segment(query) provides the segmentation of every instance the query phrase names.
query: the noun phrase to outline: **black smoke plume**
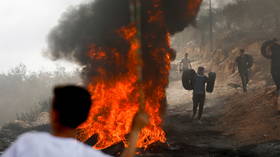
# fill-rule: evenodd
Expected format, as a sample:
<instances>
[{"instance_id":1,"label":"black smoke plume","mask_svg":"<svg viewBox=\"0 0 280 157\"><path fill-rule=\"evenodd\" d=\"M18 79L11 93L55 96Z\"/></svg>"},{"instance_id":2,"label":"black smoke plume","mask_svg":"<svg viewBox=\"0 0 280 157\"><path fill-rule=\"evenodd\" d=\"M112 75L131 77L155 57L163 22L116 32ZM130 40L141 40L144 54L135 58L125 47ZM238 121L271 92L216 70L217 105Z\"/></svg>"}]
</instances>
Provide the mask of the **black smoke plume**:
<instances>
[{"instance_id":1,"label":"black smoke plume","mask_svg":"<svg viewBox=\"0 0 280 157\"><path fill-rule=\"evenodd\" d=\"M160 139L164 143L164 133L160 128L162 116L164 113L167 105L165 91L168 84L170 60L174 59L176 55L174 50L170 46L168 36L184 29L187 25L193 21L199 7L201 0L142 0L141 15L141 29L142 67L142 78L141 82L133 81L129 82L131 78L137 77L136 67L139 63L135 57L130 57L135 52L130 52L131 46L135 46L132 42L124 38L122 33L128 30L129 34L131 33L130 28L135 28L133 24L130 20L130 0L96 0L88 4L83 4L68 11L62 18L59 25L52 30L49 36L49 47L50 53L53 59L64 59L78 63L84 67L82 75L85 85L89 85L93 88L94 94L102 93L100 99L107 99L106 94L110 95L107 85L111 88L117 87L118 82L127 81L132 84L133 91L125 91L130 97L123 100L116 100L120 104L138 104L132 99L137 99L139 92L139 87L143 91L146 107L149 111L148 113L151 117L150 131L156 134L146 134L147 138L141 140L143 147ZM96 114L89 117L92 121L88 122L86 126L79 135L82 140L86 140L88 134L98 134L99 139L96 148L102 149L111 145L101 144L106 141L116 140L114 134L114 130L95 130L94 126L103 125L107 125L101 120L96 119L96 115L102 119L115 119L119 115L114 115L111 108L113 104L110 102L96 105ZM128 122L123 122L115 121L114 127L119 128L127 128ZM107 84L101 89L97 88L102 84ZM107 98L114 100L114 96ZM103 136L106 131L106 138ZM124 111L130 109L123 108ZM87 133L88 129L92 132ZM117 143L122 141L113 141ZM121 134L117 136L125 136Z\"/></svg>"},{"instance_id":2,"label":"black smoke plume","mask_svg":"<svg viewBox=\"0 0 280 157\"><path fill-rule=\"evenodd\" d=\"M64 14L59 23L50 33L48 37L48 45L51 58L55 60L60 59L65 59L77 63L82 66L84 66L84 70L82 76L85 82L90 81L91 77L99 74L97 69L101 67L111 72L107 74L107 78L116 77L127 72L125 66L114 64L114 55L110 55L114 52L106 51L108 57L104 60L94 60L88 57L88 53L89 47L93 44L98 47L107 48L115 48L124 62L126 59L126 54L129 48L129 42L119 36L117 30L130 24L130 17L129 0L95 0L95 1L77 6L70 9ZM159 68L169 63L161 62L162 63L156 62L151 55L151 51L155 48L163 48L165 52L158 52L158 58L163 57L165 53L170 53L171 57L175 58L175 52L165 43L166 33L170 33L172 35L182 30L195 19L195 14L192 12L197 12L198 8L191 8L195 10L187 10L189 5L192 3L200 3L200 0L142 0L142 30L143 34L142 41L144 54L143 58L145 65L143 72L147 74L143 77L149 80L151 76L157 77L162 75L161 74L155 75L155 73L160 73ZM147 22L153 13L158 13L159 10L164 19L158 23L154 22L155 23Z\"/></svg>"}]
</instances>

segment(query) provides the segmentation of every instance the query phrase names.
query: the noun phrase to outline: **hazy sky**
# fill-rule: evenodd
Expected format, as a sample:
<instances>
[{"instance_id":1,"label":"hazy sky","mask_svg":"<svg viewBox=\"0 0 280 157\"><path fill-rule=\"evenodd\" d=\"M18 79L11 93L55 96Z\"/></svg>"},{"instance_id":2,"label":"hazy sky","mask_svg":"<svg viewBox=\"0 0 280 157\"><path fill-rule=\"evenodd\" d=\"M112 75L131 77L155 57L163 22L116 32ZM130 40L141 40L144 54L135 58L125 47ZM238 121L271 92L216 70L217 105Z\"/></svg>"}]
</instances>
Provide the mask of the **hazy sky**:
<instances>
[{"instance_id":1,"label":"hazy sky","mask_svg":"<svg viewBox=\"0 0 280 157\"><path fill-rule=\"evenodd\" d=\"M41 52L46 48L46 37L51 28L57 24L58 20L61 15L69 6L74 5L79 3L84 0L0 0L0 72L6 71L10 68L22 63L27 65L28 69L33 70L38 70L43 68L46 70L53 70L55 66L55 63L43 57Z\"/></svg>"},{"instance_id":2,"label":"hazy sky","mask_svg":"<svg viewBox=\"0 0 280 157\"><path fill-rule=\"evenodd\" d=\"M46 37L51 28L57 24L58 20L61 15L69 6L74 5L86 0L0 0L0 72L5 72L9 69L21 63L25 64L30 71L38 70L42 69L47 70L53 70L58 63L55 63L42 56L42 52L46 47ZM214 3L218 2L222 3L226 3L232 0L213 0Z\"/></svg>"}]
</instances>

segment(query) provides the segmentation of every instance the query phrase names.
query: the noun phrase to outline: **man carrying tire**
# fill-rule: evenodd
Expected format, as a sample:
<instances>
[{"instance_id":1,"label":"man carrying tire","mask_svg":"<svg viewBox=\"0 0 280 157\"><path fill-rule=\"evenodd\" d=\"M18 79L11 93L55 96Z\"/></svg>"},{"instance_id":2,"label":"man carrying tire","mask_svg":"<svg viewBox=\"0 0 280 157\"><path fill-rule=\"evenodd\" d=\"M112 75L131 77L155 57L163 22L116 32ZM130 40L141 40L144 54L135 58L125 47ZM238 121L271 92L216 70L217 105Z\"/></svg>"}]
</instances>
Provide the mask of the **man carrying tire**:
<instances>
[{"instance_id":1,"label":"man carrying tire","mask_svg":"<svg viewBox=\"0 0 280 157\"><path fill-rule=\"evenodd\" d=\"M275 83L277 90L277 94L278 98L277 100L277 104L280 105L280 44L277 43L277 39L274 39L275 42L272 44L271 49L271 71L272 77ZM278 110L280 111L280 107Z\"/></svg>"},{"instance_id":2,"label":"man carrying tire","mask_svg":"<svg viewBox=\"0 0 280 157\"><path fill-rule=\"evenodd\" d=\"M249 82L249 73L251 66L252 68L253 62L253 57L251 55L247 54L245 54L245 50L244 49L240 49L240 55L236 58L235 63L234 70L232 71L235 71L235 68L237 65L239 73L241 78L243 90L246 94L247 91L247 86Z\"/></svg>"},{"instance_id":3,"label":"man carrying tire","mask_svg":"<svg viewBox=\"0 0 280 157\"><path fill-rule=\"evenodd\" d=\"M208 77L204 74L205 70L205 68L203 67L199 67L197 71L197 73L192 69L184 71L184 72L182 76L182 84L184 88L185 89L190 91L193 90L193 99L192 97L193 103L193 111L192 120L194 120L197 114L197 109L198 111L198 115L197 119L201 122L202 115L203 113L206 96L206 92L211 93L213 93L215 85L216 75L216 73L214 72L209 72Z\"/></svg>"},{"instance_id":4,"label":"man carrying tire","mask_svg":"<svg viewBox=\"0 0 280 157\"><path fill-rule=\"evenodd\" d=\"M202 120L201 119L203 113L206 96L206 85L208 82L208 77L204 75L204 71L205 71L204 67L199 67L196 75L193 80L193 114L192 119L194 119L196 115L197 111L198 107L199 108L198 115L198 120Z\"/></svg>"},{"instance_id":5,"label":"man carrying tire","mask_svg":"<svg viewBox=\"0 0 280 157\"><path fill-rule=\"evenodd\" d=\"M267 41L263 44L262 49L262 55L267 58L270 59L271 59L271 74L274 82L276 86L276 103L278 107L277 108L279 112L280 110L280 46L279 42L275 37L275 39Z\"/></svg>"}]
</instances>

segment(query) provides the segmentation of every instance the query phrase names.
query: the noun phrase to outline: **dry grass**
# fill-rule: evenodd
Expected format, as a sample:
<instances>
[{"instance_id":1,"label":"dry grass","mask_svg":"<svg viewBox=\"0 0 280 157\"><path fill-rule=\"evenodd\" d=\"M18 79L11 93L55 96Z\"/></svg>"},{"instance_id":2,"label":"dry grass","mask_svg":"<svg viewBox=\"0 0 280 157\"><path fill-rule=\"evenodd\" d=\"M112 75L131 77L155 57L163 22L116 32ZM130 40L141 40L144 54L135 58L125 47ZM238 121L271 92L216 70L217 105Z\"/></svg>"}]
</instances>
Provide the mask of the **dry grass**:
<instances>
[{"instance_id":1,"label":"dry grass","mask_svg":"<svg viewBox=\"0 0 280 157\"><path fill-rule=\"evenodd\" d=\"M247 94L237 94L231 98L231 99L225 107L225 112L223 116L220 120L221 125L220 127L224 130L226 135L231 135L238 141L238 145L247 145L266 142L280 140L280 114L277 113L276 108L274 101L274 87L269 87L265 89L259 89L252 91Z\"/></svg>"}]
</instances>

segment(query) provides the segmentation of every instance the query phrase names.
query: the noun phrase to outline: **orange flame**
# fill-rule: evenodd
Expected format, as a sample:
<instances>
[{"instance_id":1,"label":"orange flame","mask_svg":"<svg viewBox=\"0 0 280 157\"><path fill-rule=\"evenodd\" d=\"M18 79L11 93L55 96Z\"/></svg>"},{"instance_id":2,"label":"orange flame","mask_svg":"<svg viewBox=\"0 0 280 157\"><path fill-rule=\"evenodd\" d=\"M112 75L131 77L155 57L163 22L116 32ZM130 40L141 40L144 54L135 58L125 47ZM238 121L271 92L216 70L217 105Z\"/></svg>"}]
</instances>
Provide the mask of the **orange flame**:
<instances>
[{"instance_id":1,"label":"orange flame","mask_svg":"<svg viewBox=\"0 0 280 157\"><path fill-rule=\"evenodd\" d=\"M196 17L197 14L200 8L200 6L202 2L202 0L188 0L187 9L189 11L185 13L188 15L185 16L193 18Z\"/></svg>"},{"instance_id":2,"label":"orange flame","mask_svg":"<svg viewBox=\"0 0 280 157\"><path fill-rule=\"evenodd\" d=\"M149 41L145 48L151 52L142 52L146 55L149 53L148 59L155 62L156 70L152 77L147 77L148 74L154 72L150 70L142 84L138 82L138 73L137 69L140 65L144 69L149 70L149 66L153 66L153 63L141 62L137 52L140 46L139 42L135 38L137 31L136 27L133 25L121 28L116 32L120 37L129 42L130 48L125 54L128 54L125 60L119 56L120 52L113 48L107 48L99 47L95 45L91 45L88 52L89 57L94 61L106 60L108 56L105 54L112 54L115 63L125 65L128 71L109 80L104 78L106 77L107 71L102 68L98 69L99 75L92 78L92 82L87 86L92 95L93 104L87 122L78 128L82 131L79 136L80 140L84 141L96 134L98 135L98 140L94 147L97 149L104 149L122 141L127 147L127 140L126 138L129 133L132 120L139 107L139 88L143 89L145 94L145 110L150 118L150 124L141 131L139 137L137 145L140 148L146 148L151 144L159 141L164 143L166 141L165 132L161 129L163 109L162 107L166 100L165 89L168 83L168 78L170 67L170 41L170 35L166 30L164 19L164 15L160 8L161 0L153 0L153 9L147 11L148 16L147 23L158 26L162 31L165 39L158 45L154 46L158 37L157 34L152 32L146 33L143 40ZM192 0L195 4L190 3L188 6L190 13L196 13L201 0Z\"/></svg>"},{"instance_id":3,"label":"orange flame","mask_svg":"<svg viewBox=\"0 0 280 157\"><path fill-rule=\"evenodd\" d=\"M188 3L187 10L189 11L185 13L188 13L189 16L194 18L195 16L196 18L196 15L199 9L202 2L202 0L189 0Z\"/></svg>"},{"instance_id":4,"label":"orange flame","mask_svg":"<svg viewBox=\"0 0 280 157\"><path fill-rule=\"evenodd\" d=\"M94 147L97 149L103 149L119 142L127 143L125 136L129 134L132 120L139 107L138 100L139 97L138 90L142 85L137 84L137 72L136 68L141 65L138 58L137 53L139 46L138 41L133 39L137 32L134 26L122 27L118 32L122 38L130 41L130 49L128 53L127 66L130 70L126 74L109 82L102 79L106 72L104 69L99 69L100 74L97 78L93 78L94 81L87 87L92 94L93 105L91 109L88 121L79 127L79 128L83 130L85 135L81 140L85 140L94 134L98 134L98 141ZM150 117L150 125L143 129L140 134L140 138L138 142L138 147L145 147L157 141L165 142L165 132L160 128L161 120L159 112L160 102L156 105L149 105L155 100L146 99L146 110ZM88 53L92 59L102 59L106 56L105 49L92 45ZM157 93L159 100L165 94L164 89L158 89ZM113 53L115 50L111 50Z\"/></svg>"}]
</instances>

